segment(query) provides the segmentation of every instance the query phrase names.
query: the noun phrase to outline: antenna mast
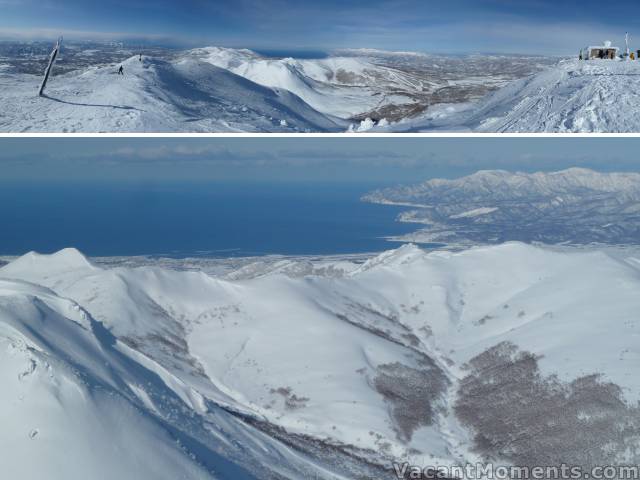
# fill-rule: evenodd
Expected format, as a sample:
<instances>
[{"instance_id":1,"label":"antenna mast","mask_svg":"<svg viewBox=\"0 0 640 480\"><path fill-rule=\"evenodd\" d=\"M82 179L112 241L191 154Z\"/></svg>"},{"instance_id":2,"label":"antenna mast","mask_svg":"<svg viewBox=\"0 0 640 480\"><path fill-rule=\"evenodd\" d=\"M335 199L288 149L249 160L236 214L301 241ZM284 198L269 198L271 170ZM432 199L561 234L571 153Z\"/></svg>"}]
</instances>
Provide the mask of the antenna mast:
<instances>
[{"instance_id":1,"label":"antenna mast","mask_svg":"<svg viewBox=\"0 0 640 480\"><path fill-rule=\"evenodd\" d=\"M629 35L627 31L625 34L625 42L626 46L625 57L627 57L627 59L630 55L629 42Z\"/></svg>"}]
</instances>

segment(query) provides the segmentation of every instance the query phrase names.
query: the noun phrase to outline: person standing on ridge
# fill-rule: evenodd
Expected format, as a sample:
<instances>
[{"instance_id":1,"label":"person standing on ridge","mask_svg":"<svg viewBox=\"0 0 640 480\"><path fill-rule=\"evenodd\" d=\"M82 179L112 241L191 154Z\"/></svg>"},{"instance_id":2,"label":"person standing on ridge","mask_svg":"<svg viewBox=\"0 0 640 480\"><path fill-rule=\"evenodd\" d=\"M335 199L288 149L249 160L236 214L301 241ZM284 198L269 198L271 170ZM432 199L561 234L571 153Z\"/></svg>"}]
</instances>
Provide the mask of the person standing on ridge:
<instances>
[{"instance_id":1,"label":"person standing on ridge","mask_svg":"<svg viewBox=\"0 0 640 480\"><path fill-rule=\"evenodd\" d=\"M118 75L124 75L123 71L123 67L122 64L119 68L118 73Z\"/></svg>"}]
</instances>

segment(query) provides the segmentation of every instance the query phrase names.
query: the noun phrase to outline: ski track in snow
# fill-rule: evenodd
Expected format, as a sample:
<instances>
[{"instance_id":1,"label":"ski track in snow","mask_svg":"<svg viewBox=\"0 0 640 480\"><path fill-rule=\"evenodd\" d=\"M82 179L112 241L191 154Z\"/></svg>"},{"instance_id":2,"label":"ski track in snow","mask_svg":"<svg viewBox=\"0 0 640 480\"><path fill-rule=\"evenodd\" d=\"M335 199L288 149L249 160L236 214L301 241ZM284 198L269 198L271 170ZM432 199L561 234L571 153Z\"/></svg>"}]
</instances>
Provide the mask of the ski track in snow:
<instances>
[{"instance_id":1,"label":"ski track in snow","mask_svg":"<svg viewBox=\"0 0 640 480\"><path fill-rule=\"evenodd\" d=\"M399 122L388 127L375 129L381 131L461 131L484 132L548 132L573 133L596 132L626 133L640 131L640 115L637 109L640 99L640 61L594 60L586 61L564 60L556 66L525 79L516 80L474 104L447 112L436 110L417 118Z\"/></svg>"}]
</instances>

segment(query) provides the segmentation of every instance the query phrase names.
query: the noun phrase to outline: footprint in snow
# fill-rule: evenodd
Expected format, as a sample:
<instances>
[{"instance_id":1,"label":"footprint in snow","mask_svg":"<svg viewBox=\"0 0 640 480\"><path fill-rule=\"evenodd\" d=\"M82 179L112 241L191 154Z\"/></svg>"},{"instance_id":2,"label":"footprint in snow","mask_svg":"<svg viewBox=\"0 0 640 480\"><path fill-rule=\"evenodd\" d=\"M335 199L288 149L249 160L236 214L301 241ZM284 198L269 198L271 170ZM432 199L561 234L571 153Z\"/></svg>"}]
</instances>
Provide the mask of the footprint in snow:
<instances>
[{"instance_id":1,"label":"footprint in snow","mask_svg":"<svg viewBox=\"0 0 640 480\"><path fill-rule=\"evenodd\" d=\"M26 377L32 374L33 374L36 369L36 362L32 359L29 360L29 365L26 370L22 372L18 375L18 379L21 381Z\"/></svg>"},{"instance_id":2,"label":"footprint in snow","mask_svg":"<svg viewBox=\"0 0 640 480\"><path fill-rule=\"evenodd\" d=\"M29 433L29 438L31 439L35 439L39 433L39 430L37 429L32 429Z\"/></svg>"}]
</instances>

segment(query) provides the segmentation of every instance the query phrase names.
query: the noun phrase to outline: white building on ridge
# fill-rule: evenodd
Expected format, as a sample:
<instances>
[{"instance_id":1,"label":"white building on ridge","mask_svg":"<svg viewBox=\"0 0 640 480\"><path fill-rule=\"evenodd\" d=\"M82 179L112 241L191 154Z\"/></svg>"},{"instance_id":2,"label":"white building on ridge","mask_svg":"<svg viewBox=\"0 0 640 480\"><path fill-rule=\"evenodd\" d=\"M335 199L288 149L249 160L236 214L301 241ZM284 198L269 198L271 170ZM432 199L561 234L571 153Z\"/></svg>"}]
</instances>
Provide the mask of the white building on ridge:
<instances>
[{"instance_id":1,"label":"white building on ridge","mask_svg":"<svg viewBox=\"0 0 640 480\"><path fill-rule=\"evenodd\" d=\"M589 46L584 48L581 52L582 58L586 60L595 59L614 59L618 57L619 47L614 47L610 41L606 41L600 46Z\"/></svg>"}]
</instances>

